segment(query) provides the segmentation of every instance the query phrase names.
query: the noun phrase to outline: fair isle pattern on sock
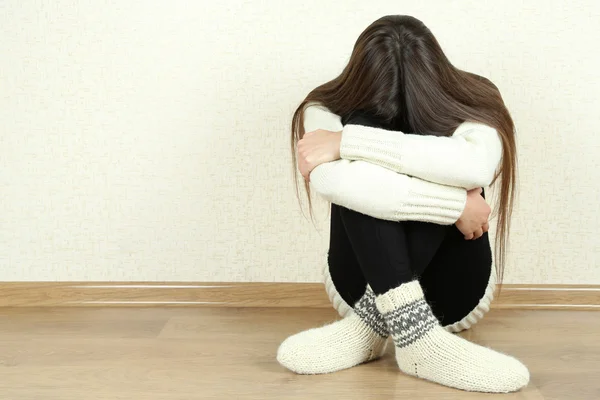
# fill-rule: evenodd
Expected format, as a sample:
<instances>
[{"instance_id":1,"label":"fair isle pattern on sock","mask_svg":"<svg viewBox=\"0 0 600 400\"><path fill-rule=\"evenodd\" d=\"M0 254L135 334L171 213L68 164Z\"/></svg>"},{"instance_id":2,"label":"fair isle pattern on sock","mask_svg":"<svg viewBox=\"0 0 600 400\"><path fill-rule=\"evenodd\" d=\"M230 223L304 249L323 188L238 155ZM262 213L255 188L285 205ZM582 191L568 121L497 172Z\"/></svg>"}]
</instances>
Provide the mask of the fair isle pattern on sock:
<instances>
[{"instance_id":1,"label":"fair isle pattern on sock","mask_svg":"<svg viewBox=\"0 0 600 400\"><path fill-rule=\"evenodd\" d=\"M365 293L355 305L354 310L357 315L382 338L388 338L389 332L384 318L377 309L375 300L377 298L369 286L367 288Z\"/></svg>"},{"instance_id":2,"label":"fair isle pattern on sock","mask_svg":"<svg viewBox=\"0 0 600 400\"><path fill-rule=\"evenodd\" d=\"M424 298L422 288L417 280L401 285L376 298L377 307L384 316L392 334L396 347L396 360L400 368L404 373L463 390L496 393L517 391L529 383L529 371L521 362L514 358L468 341L443 329L435 318Z\"/></svg>"},{"instance_id":3,"label":"fair isle pattern on sock","mask_svg":"<svg viewBox=\"0 0 600 400\"><path fill-rule=\"evenodd\" d=\"M431 311L430 307L424 299L420 299L412 302L393 311L388 313L383 316L385 320L390 321L388 326L396 345L401 348L409 345L425 335L431 329L439 324L438 321Z\"/></svg>"},{"instance_id":4,"label":"fair isle pattern on sock","mask_svg":"<svg viewBox=\"0 0 600 400\"><path fill-rule=\"evenodd\" d=\"M475 308L459 321L452 324L444 326L447 331L457 333L469 329L480 321L490 309L490 306L494 298L494 293L496 289L496 274L494 265L492 263L492 268L489 280L484 294ZM354 310L344 300L337 291L329 272L329 266L326 264L322 272L326 292L334 308L342 318L349 315Z\"/></svg>"}]
</instances>

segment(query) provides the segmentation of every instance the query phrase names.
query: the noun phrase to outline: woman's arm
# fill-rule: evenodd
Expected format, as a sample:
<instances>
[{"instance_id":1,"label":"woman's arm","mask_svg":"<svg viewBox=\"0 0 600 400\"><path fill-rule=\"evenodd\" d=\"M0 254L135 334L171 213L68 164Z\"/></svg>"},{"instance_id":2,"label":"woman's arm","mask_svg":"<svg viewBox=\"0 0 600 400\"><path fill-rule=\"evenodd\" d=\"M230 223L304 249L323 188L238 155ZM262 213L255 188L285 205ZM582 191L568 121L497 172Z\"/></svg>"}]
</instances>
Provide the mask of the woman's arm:
<instances>
[{"instance_id":1,"label":"woman's arm","mask_svg":"<svg viewBox=\"0 0 600 400\"><path fill-rule=\"evenodd\" d=\"M340 160L319 165L311 173L311 187L324 198L333 203L376 218L395 221L419 221L447 225L456 223L465 208L467 193L465 189L461 188L441 185L396 173L379 166L362 161Z\"/></svg>"},{"instance_id":2,"label":"woman's arm","mask_svg":"<svg viewBox=\"0 0 600 400\"><path fill-rule=\"evenodd\" d=\"M364 160L396 172L420 178L432 182L469 189L488 186L492 181L502 153L502 145L496 130L486 125L470 122L465 122L459 126L451 137L440 137L412 134L359 125L347 125L338 131L342 131L340 150L341 158L349 160ZM340 117L330 112L327 108L319 106L323 113L328 113L330 118L340 121ZM319 129L326 129L322 126L316 126L308 132Z\"/></svg>"},{"instance_id":3,"label":"woman's arm","mask_svg":"<svg viewBox=\"0 0 600 400\"><path fill-rule=\"evenodd\" d=\"M327 200L358 212L378 218L397 221L404 220L420 221L448 225L455 223L463 212L467 196L466 189L442 185L407 176L368 162L360 161L339 160L317 166L310 175L312 188ZM304 124L306 132L318 129L338 131L343 128L339 117L331 113L324 107L314 105L305 109Z\"/></svg>"},{"instance_id":4,"label":"woman's arm","mask_svg":"<svg viewBox=\"0 0 600 400\"><path fill-rule=\"evenodd\" d=\"M343 128L340 155L343 159L367 161L397 172L421 178L428 181L470 189L488 186L494 178L502 153L502 143L496 130L486 125L472 122L465 122L458 127L451 137L441 137L411 134L357 125L347 125Z\"/></svg>"}]
</instances>

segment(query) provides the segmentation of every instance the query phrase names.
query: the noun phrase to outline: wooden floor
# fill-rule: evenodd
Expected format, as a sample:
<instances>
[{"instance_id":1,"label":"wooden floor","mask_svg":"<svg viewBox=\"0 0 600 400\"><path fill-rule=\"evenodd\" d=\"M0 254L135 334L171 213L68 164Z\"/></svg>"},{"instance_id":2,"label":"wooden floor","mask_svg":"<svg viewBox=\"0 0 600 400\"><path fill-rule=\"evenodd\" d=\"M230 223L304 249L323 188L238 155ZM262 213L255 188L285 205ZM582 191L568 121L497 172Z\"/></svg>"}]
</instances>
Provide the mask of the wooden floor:
<instances>
[{"instance_id":1,"label":"wooden floor","mask_svg":"<svg viewBox=\"0 0 600 400\"><path fill-rule=\"evenodd\" d=\"M392 347L383 359L345 371L323 376L298 376L282 368L275 360L276 347L288 335L335 319L333 311L321 309L146 308L62 308L18 309L0 308L0 399L6 400L167 399L426 399L477 399L482 398L599 400L600 396L600 312L494 310L490 312L484 321L463 336L473 341L515 355L530 367L532 378L530 386L520 393L499 396L461 392L400 374L395 364Z\"/></svg>"}]
</instances>

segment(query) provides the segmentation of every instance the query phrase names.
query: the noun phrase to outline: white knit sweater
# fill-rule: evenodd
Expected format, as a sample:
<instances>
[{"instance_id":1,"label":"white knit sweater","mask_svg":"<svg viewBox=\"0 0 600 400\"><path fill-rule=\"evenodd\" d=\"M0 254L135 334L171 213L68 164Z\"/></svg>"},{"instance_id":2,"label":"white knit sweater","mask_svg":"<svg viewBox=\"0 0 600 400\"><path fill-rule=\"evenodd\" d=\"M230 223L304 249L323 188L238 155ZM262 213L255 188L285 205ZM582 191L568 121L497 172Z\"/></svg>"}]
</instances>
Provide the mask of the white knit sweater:
<instances>
[{"instance_id":1,"label":"white knit sweater","mask_svg":"<svg viewBox=\"0 0 600 400\"><path fill-rule=\"evenodd\" d=\"M467 122L460 125L451 137L438 137L410 134L356 125L342 126L341 118L322 106L314 104L305 109L304 120L305 132L323 129L334 131L342 131L341 160L319 165L311 172L311 187L328 201L377 218L396 221L409 220L449 225L456 222L464 210L467 189L489 186L499 163L502 151L501 141L495 129L479 123Z\"/></svg>"}]
</instances>

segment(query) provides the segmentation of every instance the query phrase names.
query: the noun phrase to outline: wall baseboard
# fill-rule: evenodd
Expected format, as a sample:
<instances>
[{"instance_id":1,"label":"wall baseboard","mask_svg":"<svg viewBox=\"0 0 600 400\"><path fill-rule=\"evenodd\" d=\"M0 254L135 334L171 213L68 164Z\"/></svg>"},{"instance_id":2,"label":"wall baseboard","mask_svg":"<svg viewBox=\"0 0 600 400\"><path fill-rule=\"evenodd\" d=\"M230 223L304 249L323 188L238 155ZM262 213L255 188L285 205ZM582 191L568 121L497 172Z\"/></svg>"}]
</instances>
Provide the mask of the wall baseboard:
<instances>
[{"instance_id":1,"label":"wall baseboard","mask_svg":"<svg viewBox=\"0 0 600 400\"><path fill-rule=\"evenodd\" d=\"M223 283L153 282L0 282L0 307L116 307L120 306L135 307L196 306L213 307L299 307L320 308L331 307L322 284L314 283ZM505 284L493 303L492 308L505 309L600 310L600 285L547 285Z\"/></svg>"}]
</instances>

